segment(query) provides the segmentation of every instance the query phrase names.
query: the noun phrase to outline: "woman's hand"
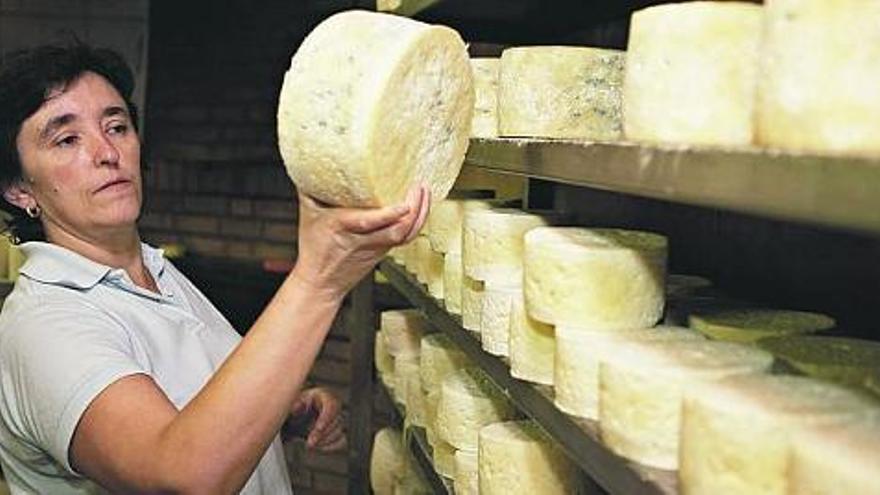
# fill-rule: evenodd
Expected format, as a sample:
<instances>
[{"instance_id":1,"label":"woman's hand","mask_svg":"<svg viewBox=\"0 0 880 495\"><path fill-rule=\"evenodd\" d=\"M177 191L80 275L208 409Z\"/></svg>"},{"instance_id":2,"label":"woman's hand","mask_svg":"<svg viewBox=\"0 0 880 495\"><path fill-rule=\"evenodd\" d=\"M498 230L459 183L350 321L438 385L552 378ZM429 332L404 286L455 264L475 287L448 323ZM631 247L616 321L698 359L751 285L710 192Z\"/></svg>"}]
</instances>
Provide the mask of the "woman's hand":
<instances>
[{"instance_id":1,"label":"woman's hand","mask_svg":"<svg viewBox=\"0 0 880 495\"><path fill-rule=\"evenodd\" d=\"M390 248L410 241L417 235L425 221L430 206L430 191L423 187L419 187L410 193L404 204L379 208L347 208L327 206L304 194L299 194L300 212L298 239L299 253L293 275L308 283L317 294L326 295L335 300L340 299L363 277L367 274Z\"/></svg>"},{"instance_id":2,"label":"woman's hand","mask_svg":"<svg viewBox=\"0 0 880 495\"><path fill-rule=\"evenodd\" d=\"M304 390L297 398L291 409L291 423L308 423L301 433L306 437L306 445L310 448L325 452L329 452L341 450L346 447L346 439L339 400L329 391L319 387Z\"/></svg>"}]
</instances>

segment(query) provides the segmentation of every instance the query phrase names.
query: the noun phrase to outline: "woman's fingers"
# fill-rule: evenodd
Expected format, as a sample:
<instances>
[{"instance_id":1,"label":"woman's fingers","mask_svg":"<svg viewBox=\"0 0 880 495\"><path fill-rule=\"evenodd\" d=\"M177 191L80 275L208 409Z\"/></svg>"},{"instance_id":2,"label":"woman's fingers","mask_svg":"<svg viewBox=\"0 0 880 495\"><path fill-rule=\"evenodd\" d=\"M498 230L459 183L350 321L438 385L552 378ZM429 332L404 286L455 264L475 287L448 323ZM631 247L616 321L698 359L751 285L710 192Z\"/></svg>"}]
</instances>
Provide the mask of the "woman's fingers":
<instances>
[{"instance_id":1,"label":"woman's fingers","mask_svg":"<svg viewBox=\"0 0 880 495\"><path fill-rule=\"evenodd\" d=\"M417 208L414 222L411 226L409 231L405 237L403 243L409 242L417 236L425 222L430 209L431 195L430 189L421 187L422 193L420 197L420 201Z\"/></svg>"}]
</instances>

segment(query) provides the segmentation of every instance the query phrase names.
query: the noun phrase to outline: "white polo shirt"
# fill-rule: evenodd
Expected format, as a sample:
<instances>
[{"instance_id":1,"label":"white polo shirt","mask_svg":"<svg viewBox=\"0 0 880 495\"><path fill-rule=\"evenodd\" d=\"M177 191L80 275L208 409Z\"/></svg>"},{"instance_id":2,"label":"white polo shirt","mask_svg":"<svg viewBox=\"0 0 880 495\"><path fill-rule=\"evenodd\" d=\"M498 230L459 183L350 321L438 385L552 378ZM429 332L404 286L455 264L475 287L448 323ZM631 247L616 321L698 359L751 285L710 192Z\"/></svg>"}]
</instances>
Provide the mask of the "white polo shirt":
<instances>
[{"instance_id":1,"label":"white polo shirt","mask_svg":"<svg viewBox=\"0 0 880 495\"><path fill-rule=\"evenodd\" d=\"M240 336L208 300L158 250L143 244L143 260L157 283L161 295L137 287L123 270L98 264L64 248L45 242L28 242L21 246L27 259L20 271L21 276L0 311L0 462L12 493L65 494L101 493L100 489L74 471L69 463L69 446L75 429L85 409L100 392L116 380L136 373L150 376L179 410L196 395L240 340ZM280 439L276 437L241 494L288 494L292 492Z\"/></svg>"}]
</instances>

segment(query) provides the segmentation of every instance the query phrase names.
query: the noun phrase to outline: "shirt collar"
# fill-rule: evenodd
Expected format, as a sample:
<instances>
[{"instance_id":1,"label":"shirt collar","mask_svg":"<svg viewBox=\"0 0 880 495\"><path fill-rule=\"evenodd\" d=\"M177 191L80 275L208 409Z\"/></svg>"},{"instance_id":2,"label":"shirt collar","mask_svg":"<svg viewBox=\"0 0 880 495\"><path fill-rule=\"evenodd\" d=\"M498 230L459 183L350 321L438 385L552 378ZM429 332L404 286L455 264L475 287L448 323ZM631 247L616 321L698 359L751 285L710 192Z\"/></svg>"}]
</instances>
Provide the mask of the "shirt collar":
<instances>
[{"instance_id":1,"label":"shirt collar","mask_svg":"<svg viewBox=\"0 0 880 495\"><path fill-rule=\"evenodd\" d=\"M34 241L24 243L20 247L26 259L19 271L22 275L40 282L50 284L79 289L88 289L93 287L106 277L114 268L93 261L69 249L51 243ZM165 262L163 251L142 243L142 256L146 267L157 281L164 270Z\"/></svg>"}]
</instances>

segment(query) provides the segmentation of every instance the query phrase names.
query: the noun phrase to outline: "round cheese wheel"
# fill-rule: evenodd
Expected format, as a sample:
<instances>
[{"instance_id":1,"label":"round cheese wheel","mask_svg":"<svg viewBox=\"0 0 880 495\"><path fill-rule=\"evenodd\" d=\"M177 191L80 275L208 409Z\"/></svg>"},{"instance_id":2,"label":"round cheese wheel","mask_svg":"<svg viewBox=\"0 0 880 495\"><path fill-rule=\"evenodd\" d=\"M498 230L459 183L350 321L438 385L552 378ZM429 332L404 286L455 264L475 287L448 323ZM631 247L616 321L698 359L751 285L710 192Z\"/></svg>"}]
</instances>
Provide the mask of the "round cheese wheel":
<instances>
[{"instance_id":1,"label":"round cheese wheel","mask_svg":"<svg viewBox=\"0 0 880 495\"><path fill-rule=\"evenodd\" d=\"M509 352L510 321L513 301L517 299L522 299L522 289L518 287L495 286L487 282L482 301L482 308L480 322L480 336L483 349L490 354L498 356L507 356Z\"/></svg>"},{"instance_id":2,"label":"round cheese wheel","mask_svg":"<svg viewBox=\"0 0 880 495\"><path fill-rule=\"evenodd\" d=\"M475 104L471 128L471 137L487 138L498 137L497 101L498 97L499 58L481 57L471 59L471 66L473 71L475 94Z\"/></svg>"},{"instance_id":3,"label":"round cheese wheel","mask_svg":"<svg viewBox=\"0 0 880 495\"><path fill-rule=\"evenodd\" d=\"M807 375L837 382L845 385L856 386L862 385L872 372L880 371L880 342L851 338L819 336L802 336L767 338L758 341L758 345L772 353L778 359L782 360L792 367Z\"/></svg>"},{"instance_id":4,"label":"round cheese wheel","mask_svg":"<svg viewBox=\"0 0 880 495\"><path fill-rule=\"evenodd\" d=\"M418 280L426 285L430 295L441 300L444 296L443 272L444 266L443 254L434 251L431 247L430 241L424 236L417 237L418 261L418 267L416 272Z\"/></svg>"},{"instance_id":5,"label":"round cheese wheel","mask_svg":"<svg viewBox=\"0 0 880 495\"><path fill-rule=\"evenodd\" d=\"M280 151L289 175L300 191L331 204L349 206L375 206L401 203L412 188L421 184L431 189L432 197L438 200L445 197L458 175L467 148L474 103L473 79L465 44L454 30L398 16L356 10L336 14L323 21L305 38L292 59L281 89L277 118Z\"/></svg>"},{"instance_id":6,"label":"round cheese wheel","mask_svg":"<svg viewBox=\"0 0 880 495\"><path fill-rule=\"evenodd\" d=\"M442 253L456 252L461 253L461 228L465 211L469 209L488 209L494 204L504 204L504 200L491 200L495 191L479 189L475 190L452 190L447 198L433 203L422 231L429 239L433 250Z\"/></svg>"},{"instance_id":7,"label":"round cheese wheel","mask_svg":"<svg viewBox=\"0 0 880 495\"><path fill-rule=\"evenodd\" d=\"M625 54L621 51L601 48L566 46L530 46L509 48L502 51L498 103L498 126L500 136L530 136L554 138L579 138L610 140L619 138L622 133L622 86L624 74Z\"/></svg>"},{"instance_id":8,"label":"round cheese wheel","mask_svg":"<svg viewBox=\"0 0 880 495\"><path fill-rule=\"evenodd\" d=\"M435 333L423 337L421 344L420 365L420 372L422 388L427 392L439 391L440 385L448 374L464 366L469 362L467 357L445 334Z\"/></svg>"},{"instance_id":9,"label":"round cheese wheel","mask_svg":"<svg viewBox=\"0 0 880 495\"><path fill-rule=\"evenodd\" d=\"M457 495L479 495L478 464L478 456L477 451L456 450L455 455L454 492Z\"/></svg>"},{"instance_id":10,"label":"round cheese wheel","mask_svg":"<svg viewBox=\"0 0 880 495\"><path fill-rule=\"evenodd\" d=\"M835 493L844 494L865 494L880 493L880 420L880 415L866 420L844 423L839 425L811 428L797 433L794 438L789 470L789 493L803 495L818 495Z\"/></svg>"},{"instance_id":11,"label":"round cheese wheel","mask_svg":"<svg viewBox=\"0 0 880 495\"><path fill-rule=\"evenodd\" d=\"M480 330L482 307L482 300L485 289L485 285L483 281L475 280L463 274L462 281L462 294L461 298L462 314L462 325L465 329L477 332Z\"/></svg>"},{"instance_id":12,"label":"round cheese wheel","mask_svg":"<svg viewBox=\"0 0 880 495\"><path fill-rule=\"evenodd\" d=\"M370 463L370 483L374 493L378 495L392 495L395 476L403 467L406 453L401 433L397 430L390 428L383 428L376 433L373 440Z\"/></svg>"},{"instance_id":13,"label":"round cheese wheel","mask_svg":"<svg viewBox=\"0 0 880 495\"><path fill-rule=\"evenodd\" d=\"M380 332L385 338L387 351L394 357L405 355L419 355L422 337L431 330L430 323L421 311L416 309L382 311L380 315Z\"/></svg>"},{"instance_id":14,"label":"round cheese wheel","mask_svg":"<svg viewBox=\"0 0 880 495\"><path fill-rule=\"evenodd\" d=\"M587 331L581 328L561 326L555 328L554 388L555 392L555 405L562 411L575 416L598 420L599 414L599 375L600 359L604 356L619 353L627 343L640 340L655 341L704 340L699 333L685 328L661 326L645 329L609 332L605 331Z\"/></svg>"},{"instance_id":15,"label":"round cheese wheel","mask_svg":"<svg viewBox=\"0 0 880 495\"><path fill-rule=\"evenodd\" d=\"M510 369L511 376L523 380L546 385L553 385L555 345L555 334L554 327L538 321L528 315L525 308L524 297L520 290L518 297L514 297L511 307L509 331L509 347Z\"/></svg>"},{"instance_id":16,"label":"round cheese wheel","mask_svg":"<svg viewBox=\"0 0 880 495\"><path fill-rule=\"evenodd\" d=\"M829 3L821 0L775 0L766 3L763 41L757 90L756 129L758 142L769 146L802 150L865 153L880 153L880 97L876 89L880 84L880 34L875 25L880 15L880 5L869 0L842 0Z\"/></svg>"},{"instance_id":17,"label":"round cheese wheel","mask_svg":"<svg viewBox=\"0 0 880 495\"><path fill-rule=\"evenodd\" d=\"M799 311L767 309L754 308L756 309L742 309L710 311L692 314L689 318L689 326L713 339L737 342L752 342L768 337L813 333L834 328L835 320L823 314Z\"/></svg>"},{"instance_id":18,"label":"round cheese wheel","mask_svg":"<svg viewBox=\"0 0 880 495\"><path fill-rule=\"evenodd\" d=\"M510 421L491 424L482 428L479 433L479 494L484 495L536 494L549 495L554 494L565 495L577 493L577 470L573 464L539 428L536 424L530 421Z\"/></svg>"},{"instance_id":19,"label":"round cheese wheel","mask_svg":"<svg viewBox=\"0 0 880 495\"><path fill-rule=\"evenodd\" d=\"M624 87L624 125L626 137L631 140L711 145L747 145L753 142L753 118L762 12L762 6L744 2L715 2L704 1L667 4L650 7L637 11L631 16Z\"/></svg>"},{"instance_id":20,"label":"round cheese wheel","mask_svg":"<svg viewBox=\"0 0 880 495\"><path fill-rule=\"evenodd\" d=\"M443 382L437 410L436 425L438 436L458 449L477 450L479 429L484 425L512 418L515 411L513 407L501 391L480 371L474 368L466 368L450 373Z\"/></svg>"},{"instance_id":21,"label":"round cheese wheel","mask_svg":"<svg viewBox=\"0 0 880 495\"><path fill-rule=\"evenodd\" d=\"M462 281L463 271L461 253L447 252L444 256L444 269L443 276L445 309L450 313L455 314L461 314L462 310Z\"/></svg>"},{"instance_id":22,"label":"round cheese wheel","mask_svg":"<svg viewBox=\"0 0 880 495\"><path fill-rule=\"evenodd\" d=\"M773 361L772 354L754 347L735 343L711 341L685 341L657 342L644 341L629 343L621 347L621 352L601 355L599 379L600 385L599 418L601 437L604 443L617 454L645 465L673 471L678 468L680 416L683 393L703 381L719 380L733 375L768 371Z\"/></svg>"},{"instance_id":23,"label":"round cheese wheel","mask_svg":"<svg viewBox=\"0 0 880 495\"><path fill-rule=\"evenodd\" d=\"M545 323L592 329L627 329L652 327L660 318L663 311L667 248L666 238L658 234L614 229L589 229L577 227L536 227L525 234L524 285L526 307L530 316Z\"/></svg>"},{"instance_id":24,"label":"round cheese wheel","mask_svg":"<svg viewBox=\"0 0 880 495\"><path fill-rule=\"evenodd\" d=\"M754 493L770 493L774 494L797 493L788 491L788 465L792 433L803 428L853 421L877 414L877 403L854 391L831 383L800 376L757 374L746 376L738 376L687 391L682 412L679 485L683 493L716 495Z\"/></svg>"}]
</instances>

